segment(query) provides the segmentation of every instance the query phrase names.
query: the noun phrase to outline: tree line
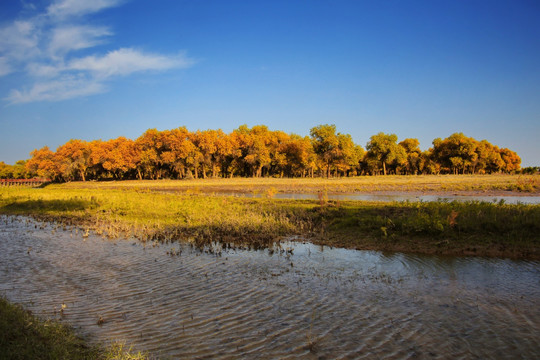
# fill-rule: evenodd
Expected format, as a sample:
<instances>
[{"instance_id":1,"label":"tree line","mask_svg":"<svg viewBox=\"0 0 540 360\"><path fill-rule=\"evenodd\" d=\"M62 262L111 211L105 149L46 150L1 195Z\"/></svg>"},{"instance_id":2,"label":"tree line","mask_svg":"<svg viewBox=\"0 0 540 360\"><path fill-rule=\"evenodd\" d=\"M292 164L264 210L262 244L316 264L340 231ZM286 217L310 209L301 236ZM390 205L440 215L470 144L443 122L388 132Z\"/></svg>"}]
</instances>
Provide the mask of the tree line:
<instances>
[{"instance_id":1,"label":"tree line","mask_svg":"<svg viewBox=\"0 0 540 360\"><path fill-rule=\"evenodd\" d=\"M430 149L423 151L419 148L419 141L414 138L407 138L400 142L395 134L378 133L372 136L364 148L353 141L351 135L337 132L336 126L327 124L314 127L310 130L310 137L270 130L266 125L251 126L243 125L227 134L220 129L191 132L185 127L161 131L151 128L135 140L122 137L105 141L100 140L88 141L73 139L58 147L55 152L46 147L32 151L30 159L18 162L13 166L0 163L0 178L23 178L40 177L57 181L121 179L174 179L241 176L246 177L320 177L391 174L436 174L511 173L520 170L521 158L513 151L493 145L486 140L480 141L457 132L444 139L437 138Z\"/></svg>"}]
</instances>

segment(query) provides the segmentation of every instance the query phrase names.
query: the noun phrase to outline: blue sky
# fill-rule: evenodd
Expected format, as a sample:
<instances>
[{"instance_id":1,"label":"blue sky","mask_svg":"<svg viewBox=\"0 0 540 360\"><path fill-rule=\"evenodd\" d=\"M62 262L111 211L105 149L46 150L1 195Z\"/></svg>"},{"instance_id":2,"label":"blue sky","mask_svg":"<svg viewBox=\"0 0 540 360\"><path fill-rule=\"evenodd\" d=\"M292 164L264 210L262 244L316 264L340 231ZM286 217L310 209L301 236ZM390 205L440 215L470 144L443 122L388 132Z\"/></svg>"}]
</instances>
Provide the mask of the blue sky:
<instances>
[{"instance_id":1,"label":"blue sky","mask_svg":"<svg viewBox=\"0 0 540 360\"><path fill-rule=\"evenodd\" d=\"M516 151L522 158L522 166L540 165L540 3L536 0L427 0L423 1L299 0L238 1L230 0L41 0L3 0L0 4L0 160L9 163L28 158L31 150L47 145L53 150L72 138L88 140L125 137L136 138L149 128L170 129L184 125L191 130L220 128L228 132L243 124L264 124L273 129L307 135L311 127L324 123L336 124L338 131L351 134L356 143L365 146L370 136L379 132L396 133L400 140L410 137L418 138L423 149L429 148L433 139L459 132Z\"/></svg>"}]
</instances>

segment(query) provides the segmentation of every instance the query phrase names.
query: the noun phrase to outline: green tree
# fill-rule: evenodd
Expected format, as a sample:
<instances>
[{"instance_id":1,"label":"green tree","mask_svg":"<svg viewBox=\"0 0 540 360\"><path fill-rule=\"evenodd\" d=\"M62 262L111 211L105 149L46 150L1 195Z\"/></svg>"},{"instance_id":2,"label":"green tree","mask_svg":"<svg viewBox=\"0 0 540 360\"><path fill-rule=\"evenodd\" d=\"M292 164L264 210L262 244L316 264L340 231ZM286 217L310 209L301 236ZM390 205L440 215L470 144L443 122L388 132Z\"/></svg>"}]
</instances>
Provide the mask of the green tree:
<instances>
[{"instance_id":1,"label":"green tree","mask_svg":"<svg viewBox=\"0 0 540 360\"><path fill-rule=\"evenodd\" d=\"M392 134L385 134L381 132L376 135L371 136L370 140L366 146L368 158L376 160L382 167L384 175L387 175L387 168L390 164L395 166L405 163L407 159L405 149L397 144L398 135Z\"/></svg>"},{"instance_id":2,"label":"green tree","mask_svg":"<svg viewBox=\"0 0 540 360\"><path fill-rule=\"evenodd\" d=\"M268 143L270 159L270 165L268 173L269 175L283 177L288 168L288 161L286 152L288 143L290 138L290 135L282 131L271 131L269 134L269 139Z\"/></svg>"},{"instance_id":3,"label":"green tree","mask_svg":"<svg viewBox=\"0 0 540 360\"><path fill-rule=\"evenodd\" d=\"M420 164L419 162L420 171L424 174L436 174L436 175L440 174L441 170L441 166L438 162L434 160L434 155L433 157L432 149L428 149L430 150L424 151L420 154Z\"/></svg>"},{"instance_id":4,"label":"green tree","mask_svg":"<svg viewBox=\"0 0 540 360\"><path fill-rule=\"evenodd\" d=\"M462 133L455 133L442 141L439 137L433 141L433 159L439 163L443 169L454 174L465 173L468 171L472 172L478 156L476 151L478 143L474 138L467 137Z\"/></svg>"},{"instance_id":5,"label":"green tree","mask_svg":"<svg viewBox=\"0 0 540 360\"><path fill-rule=\"evenodd\" d=\"M493 145L486 140L481 140L477 145L476 151L477 155L476 160L473 165L473 173L476 172L482 173L489 172L487 173L500 172L503 168L506 163L502 160L500 152L498 147Z\"/></svg>"},{"instance_id":6,"label":"green tree","mask_svg":"<svg viewBox=\"0 0 540 360\"><path fill-rule=\"evenodd\" d=\"M32 173L26 166L27 160L19 160L13 165L4 164L3 160L0 164L0 179L21 179L30 178L36 174Z\"/></svg>"},{"instance_id":7,"label":"green tree","mask_svg":"<svg viewBox=\"0 0 540 360\"><path fill-rule=\"evenodd\" d=\"M351 171L355 172L363 155L364 149L354 143L350 134L344 134L338 133L338 147L337 158L335 162L337 172L341 172L343 175L347 175Z\"/></svg>"},{"instance_id":8,"label":"green tree","mask_svg":"<svg viewBox=\"0 0 540 360\"><path fill-rule=\"evenodd\" d=\"M13 177L12 172L12 167L4 162L2 161L0 161L0 179L9 179Z\"/></svg>"},{"instance_id":9,"label":"green tree","mask_svg":"<svg viewBox=\"0 0 540 360\"><path fill-rule=\"evenodd\" d=\"M421 162L422 164L421 154L422 152L419 147L419 140L414 138L408 138L398 143L400 146L404 148L407 157L407 161L405 165L405 170L407 174L418 174L421 170Z\"/></svg>"},{"instance_id":10,"label":"green tree","mask_svg":"<svg viewBox=\"0 0 540 360\"><path fill-rule=\"evenodd\" d=\"M325 124L314 127L310 131L314 151L321 160L326 172L326 176L330 178L331 167L340 156L339 145L339 139L336 133L336 126L332 124L332 125Z\"/></svg>"}]
</instances>

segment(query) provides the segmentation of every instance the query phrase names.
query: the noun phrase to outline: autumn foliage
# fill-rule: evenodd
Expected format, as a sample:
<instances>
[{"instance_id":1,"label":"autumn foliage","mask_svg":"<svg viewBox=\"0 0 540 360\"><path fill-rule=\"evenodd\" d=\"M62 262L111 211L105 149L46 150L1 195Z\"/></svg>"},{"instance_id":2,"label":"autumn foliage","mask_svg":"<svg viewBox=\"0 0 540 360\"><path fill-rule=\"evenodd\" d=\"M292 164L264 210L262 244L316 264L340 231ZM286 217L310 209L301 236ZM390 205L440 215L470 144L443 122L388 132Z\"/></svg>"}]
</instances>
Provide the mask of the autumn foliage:
<instances>
[{"instance_id":1,"label":"autumn foliage","mask_svg":"<svg viewBox=\"0 0 540 360\"><path fill-rule=\"evenodd\" d=\"M351 135L337 132L335 125L320 125L310 129L310 137L271 130L263 125L250 127L243 125L228 134L219 129L191 132L185 127L161 131L151 128L135 140L122 137L106 141L98 140L91 141L71 140L61 146L54 152L47 147L34 150L29 160L18 163L17 177L31 177L36 176L57 181L118 179L173 179L240 176L245 177L286 177L343 176L389 174L436 174L447 173L458 174L514 172L519 170L521 161L518 155L509 149L499 148L485 140L479 141L457 132L444 139L437 138L433 142L433 147L426 151L420 150L418 139L406 139L400 142L395 134L380 133L372 136L365 149L353 142Z\"/></svg>"}]
</instances>

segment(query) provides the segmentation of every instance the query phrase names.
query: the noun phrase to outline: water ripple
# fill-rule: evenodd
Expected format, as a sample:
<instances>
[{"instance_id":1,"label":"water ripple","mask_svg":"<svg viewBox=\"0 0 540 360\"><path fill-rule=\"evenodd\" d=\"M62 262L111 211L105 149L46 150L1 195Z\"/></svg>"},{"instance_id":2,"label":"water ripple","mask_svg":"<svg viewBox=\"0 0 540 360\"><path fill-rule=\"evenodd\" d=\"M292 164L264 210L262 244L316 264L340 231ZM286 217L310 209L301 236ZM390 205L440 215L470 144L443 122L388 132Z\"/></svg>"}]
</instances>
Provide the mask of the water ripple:
<instances>
[{"instance_id":1,"label":"water ripple","mask_svg":"<svg viewBox=\"0 0 540 360\"><path fill-rule=\"evenodd\" d=\"M540 262L472 258L432 257L325 248L306 243L283 243L280 249L292 249L293 253L274 251L223 250L222 256L201 252L183 244L143 245L132 240L110 241L92 235L84 240L80 231L59 229L52 225L37 224L29 219L2 216L0 220L0 292L12 301L21 303L39 315L68 322L92 341L126 341L137 349L148 351L158 357L215 359L258 358L306 359L436 358L540 358L540 348L536 336L540 331Z\"/></svg>"}]
</instances>

